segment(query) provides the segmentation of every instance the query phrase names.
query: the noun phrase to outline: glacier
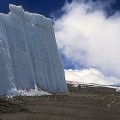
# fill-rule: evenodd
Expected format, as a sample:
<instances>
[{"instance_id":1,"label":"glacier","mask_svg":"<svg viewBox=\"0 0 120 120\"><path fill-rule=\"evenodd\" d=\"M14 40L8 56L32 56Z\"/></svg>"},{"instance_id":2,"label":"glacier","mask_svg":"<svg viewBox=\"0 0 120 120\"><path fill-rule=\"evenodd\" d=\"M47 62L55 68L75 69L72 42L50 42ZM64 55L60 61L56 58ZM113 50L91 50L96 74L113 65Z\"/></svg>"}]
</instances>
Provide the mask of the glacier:
<instances>
[{"instance_id":1,"label":"glacier","mask_svg":"<svg viewBox=\"0 0 120 120\"><path fill-rule=\"evenodd\" d=\"M52 20L43 16L39 14L26 12L21 6L9 5L10 12L7 14L0 13L0 95L6 95L13 92L17 90L24 90L28 91L37 87L39 89L43 91L47 91L51 93L56 93L67 92L67 88L65 80L64 70L59 56L56 42L54 33L54 29L52 26Z\"/></svg>"}]
</instances>

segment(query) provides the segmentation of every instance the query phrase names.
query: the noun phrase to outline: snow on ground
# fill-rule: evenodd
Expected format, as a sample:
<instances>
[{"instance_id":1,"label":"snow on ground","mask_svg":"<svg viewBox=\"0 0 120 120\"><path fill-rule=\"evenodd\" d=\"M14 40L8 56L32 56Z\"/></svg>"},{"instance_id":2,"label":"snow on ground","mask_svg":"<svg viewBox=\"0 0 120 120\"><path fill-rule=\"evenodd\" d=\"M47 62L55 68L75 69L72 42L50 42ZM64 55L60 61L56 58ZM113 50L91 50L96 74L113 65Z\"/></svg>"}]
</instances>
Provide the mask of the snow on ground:
<instances>
[{"instance_id":1,"label":"snow on ground","mask_svg":"<svg viewBox=\"0 0 120 120\"><path fill-rule=\"evenodd\" d=\"M108 77L103 74L103 73L98 70L93 68L89 68L89 69L78 70L74 70L70 69L69 70L65 70L65 78L67 82L67 83L74 84L75 88L76 86L77 88L78 84L84 84L91 85L96 87L97 86L102 86L114 88L118 91L120 91L120 80L114 77L110 76L108 76Z\"/></svg>"},{"instance_id":2,"label":"snow on ground","mask_svg":"<svg viewBox=\"0 0 120 120\"><path fill-rule=\"evenodd\" d=\"M103 73L98 70L93 68L89 68L89 69L78 70L74 70L68 69L70 70L65 70L65 75L66 81L73 81L77 82L90 83L105 85L109 85L120 84L120 80L114 77L110 76L108 76L108 77L103 74Z\"/></svg>"},{"instance_id":3,"label":"snow on ground","mask_svg":"<svg viewBox=\"0 0 120 120\"><path fill-rule=\"evenodd\" d=\"M49 93L46 91L39 90L37 87L34 89L30 89L29 91L25 90L15 90L9 91L7 97L10 98L14 96L38 96L47 95L51 95L51 93Z\"/></svg>"}]
</instances>

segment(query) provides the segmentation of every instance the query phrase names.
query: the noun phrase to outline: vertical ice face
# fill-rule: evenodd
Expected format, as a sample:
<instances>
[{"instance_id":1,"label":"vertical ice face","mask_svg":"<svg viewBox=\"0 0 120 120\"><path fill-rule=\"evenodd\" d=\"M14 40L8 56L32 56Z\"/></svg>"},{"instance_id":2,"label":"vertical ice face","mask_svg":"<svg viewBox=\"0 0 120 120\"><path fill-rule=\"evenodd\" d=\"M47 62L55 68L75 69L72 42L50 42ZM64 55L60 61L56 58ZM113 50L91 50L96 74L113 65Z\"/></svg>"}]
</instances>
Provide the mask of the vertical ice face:
<instances>
[{"instance_id":1,"label":"vertical ice face","mask_svg":"<svg viewBox=\"0 0 120 120\"><path fill-rule=\"evenodd\" d=\"M52 26L52 22L50 19L46 18L42 15L25 12L21 6L17 7L19 6L9 5L10 10L9 14L0 14L0 95L5 94L7 94L8 91L12 89L20 89L24 90L35 89L36 85L39 89L55 93L63 92L67 92L67 89L64 76L64 71L59 57L56 43L54 34L54 30Z\"/></svg>"}]
</instances>

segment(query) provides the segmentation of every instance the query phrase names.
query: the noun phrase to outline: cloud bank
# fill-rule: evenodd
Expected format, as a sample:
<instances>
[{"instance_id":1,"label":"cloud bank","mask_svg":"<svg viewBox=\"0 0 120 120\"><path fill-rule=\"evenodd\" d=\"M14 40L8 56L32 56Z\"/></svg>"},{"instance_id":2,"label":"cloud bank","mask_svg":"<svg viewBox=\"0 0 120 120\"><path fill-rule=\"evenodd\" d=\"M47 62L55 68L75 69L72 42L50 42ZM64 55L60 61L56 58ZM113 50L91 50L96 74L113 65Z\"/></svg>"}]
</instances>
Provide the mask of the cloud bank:
<instances>
[{"instance_id":1,"label":"cloud bank","mask_svg":"<svg viewBox=\"0 0 120 120\"><path fill-rule=\"evenodd\" d=\"M97 3L87 2L89 3L77 2L75 1L69 4L67 3L63 8L64 13L60 18L55 21L55 32L58 46L60 51L65 55L67 59L71 60L75 65L77 68L81 69L81 65L82 66L89 68L97 68L93 70L96 73L100 74L96 77L92 77L92 79L91 80L89 76L88 78L90 79L82 78L85 80L91 82L100 83L105 84L110 82L115 84L119 82L120 76L120 14L118 11L117 13L113 15L108 17L103 7L99 7L103 4L99 5ZM88 73L92 70L88 69L84 70L87 74L91 76L92 75ZM66 71L66 77L67 79L71 72ZM76 71L76 69L74 72L82 74L83 72L80 70ZM103 76L105 75L109 77L107 77ZM110 77L113 76L115 77Z\"/></svg>"},{"instance_id":2,"label":"cloud bank","mask_svg":"<svg viewBox=\"0 0 120 120\"><path fill-rule=\"evenodd\" d=\"M60 51L65 55L67 59L71 60L77 67L77 68L81 69L80 65L85 67L90 68L90 67L98 69L103 72L106 76L113 76L120 79L120 11L115 14L111 16L107 16L107 15L103 8L98 5L95 3L89 2L85 3L81 2L77 2L73 1L71 4L67 3L63 8L64 13L59 19L55 20L55 32L58 46Z\"/></svg>"}]
</instances>

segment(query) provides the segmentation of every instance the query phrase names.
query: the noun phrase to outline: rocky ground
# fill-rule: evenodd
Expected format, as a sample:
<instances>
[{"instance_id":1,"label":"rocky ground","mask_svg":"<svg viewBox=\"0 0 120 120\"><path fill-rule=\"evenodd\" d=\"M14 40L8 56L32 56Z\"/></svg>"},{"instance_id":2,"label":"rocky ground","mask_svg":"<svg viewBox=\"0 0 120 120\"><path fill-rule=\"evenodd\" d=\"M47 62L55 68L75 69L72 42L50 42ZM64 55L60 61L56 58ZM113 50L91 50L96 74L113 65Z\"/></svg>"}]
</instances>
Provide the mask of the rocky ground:
<instances>
[{"instance_id":1,"label":"rocky ground","mask_svg":"<svg viewBox=\"0 0 120 120\"><path fill-rule=\"evenodd\" d=\"M81 88L82 87L72 87L72 85L68 85L69 93L67 94L56 94L47 96L35 97L22 97L22 96L11 98L0 98L0 120L120 120L120 93L117 92L113 89L101 87L93 87L85 86Z\"/></svg>"}]
</instances>

